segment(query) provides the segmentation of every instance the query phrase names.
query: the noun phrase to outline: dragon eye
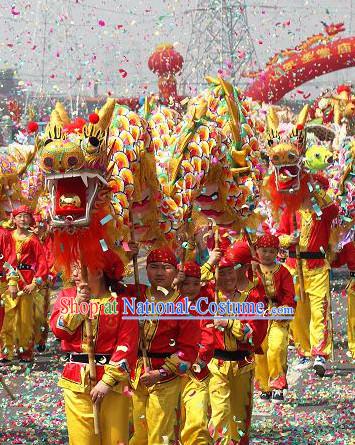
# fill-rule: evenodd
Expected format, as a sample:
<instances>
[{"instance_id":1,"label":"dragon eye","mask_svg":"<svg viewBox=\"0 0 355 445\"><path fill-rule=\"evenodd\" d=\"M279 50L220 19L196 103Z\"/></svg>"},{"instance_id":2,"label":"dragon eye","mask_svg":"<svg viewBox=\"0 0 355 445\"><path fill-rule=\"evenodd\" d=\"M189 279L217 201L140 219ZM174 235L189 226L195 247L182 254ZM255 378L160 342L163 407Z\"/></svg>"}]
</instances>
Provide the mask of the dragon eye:
<instances>
[{"instance_id":1,"label":"dragon eye","mask_svg":"<svg viewBox=\"0 0 355 445\"><path fill-rule=\"evenodd\" d=\"M78 160L77 157L73 156L70 156L67 161L69 167L72 167L78 164Z\"/></svg>"},{"instance_id":2,"label":"dragon eye","mask_svg":"<svg viewBox=\"0 0 355 445\"><path fill-rule=\"evenodd\" d=\"M279 160L279 156L278 155L274 155L272 158L273 161L278 161Z\"/></svg>"},{"instance_id":3,"label":"dragon eye","mask_svg":"<svg viewBox=\"0 0 355 445\"><path fill-rule=\"evenodd\" d=\"M93 136L92 136L90 137L89 138L89 142L92 146L97 147L98 147L100 143L99 139Z\"/></svg>"},{"instance_id":4,"label":"dragon eye","mask_svg":"<svg viewBox=\"0 0 355 445\"><path fill-rule=\"evenodd\" d=\"M52 142L54 140L50 139L47 139L44 144L44 146L45 146Z\"/></svg>"},{"instance_id":5,"label":"dragon eye","mask_svg":"<svg viewBox=\"0 0 355 445\"><path fill-rule=\"evenodd\" d=\"M54 163L54 159L51 157L48 156L43 159L43 165L48 168L53 168Z\"/></svg>"},{"instance_id":6,"label":"dragon eye","mask_svg":"<svg viewBox=\"0 0 355 445\"><path fill-rule=\"evenodd\" d=\"M289 159L295 159L296 155L293 153L289 153L288 156Z\"/></svg>"}]
</instances>

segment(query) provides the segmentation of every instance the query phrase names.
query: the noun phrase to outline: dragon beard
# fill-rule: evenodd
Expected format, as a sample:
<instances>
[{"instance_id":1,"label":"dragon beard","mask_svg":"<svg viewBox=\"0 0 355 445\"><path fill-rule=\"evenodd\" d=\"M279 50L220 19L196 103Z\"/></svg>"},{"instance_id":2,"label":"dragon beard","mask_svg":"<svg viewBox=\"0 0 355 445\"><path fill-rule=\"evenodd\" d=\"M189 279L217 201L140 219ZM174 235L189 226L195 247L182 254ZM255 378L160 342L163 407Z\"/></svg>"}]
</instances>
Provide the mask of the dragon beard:
<instances>
[{"instance_id":1,"label":"dragon beard","mask_svg":"<svg viewBox=\"0 0 355 445\"><path fill-rule=\"evenodd\" d=\"M284 207L285 207L291 212L298 210L305 198L310 197L310 192L308 187L308 183L311 178L309 174L303 173L300 178L300 186L298 190L292 192L283 192L279 191L276 185L276 177L274 171L266 181L264 186L264 190L267 196L270 201L273 208L276 211Z\"/></svg>"},{"instance_id":2,"label":"dragon beard","mask_svg":"<svg viewBox=\"0 0 355 445\"><path fill-rule=\"evenodd\" d=\"M73 264L80 262L90 270L102 270L107 264L104 253L108 250L115 250L115 231L117 237L117 230L114 226L113 220L106 224L101 224L102 219L106 217L110 212L109 205L105 208L101 208L92 213L90 227L77 229L73 231L60 229L54 231L54 243L55 265L57 270L62 270L66 278L70 277L71 271ZM122 263L122 274L124 270L123 261Z\"/></svg>"}]
</instances>

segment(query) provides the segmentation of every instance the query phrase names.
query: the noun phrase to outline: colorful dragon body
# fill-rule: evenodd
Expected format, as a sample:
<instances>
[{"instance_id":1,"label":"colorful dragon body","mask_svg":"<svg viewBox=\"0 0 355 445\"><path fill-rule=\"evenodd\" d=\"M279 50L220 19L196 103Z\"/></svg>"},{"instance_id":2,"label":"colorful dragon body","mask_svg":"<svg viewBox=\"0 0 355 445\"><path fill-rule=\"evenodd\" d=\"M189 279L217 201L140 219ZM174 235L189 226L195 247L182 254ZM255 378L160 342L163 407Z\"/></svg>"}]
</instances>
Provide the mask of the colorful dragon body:
<instances>
[{"instance_id":1,"label":"colorful dragon body","mask_svg":"<svg viewBox=\"0 0 355 445\"><path fill-rule=\"evenodd\" d=\"M124 230L128 231L132 219L137 240L149 244L166 241L172 241L183 220L176 215L173 219L167 216L176 212L176 204L164 194L163 185L166 181L167 175L166 167L169 156L170 135L173 130L178 118L177 113L164 107L155 110L153 115L146 110L145 114L146 118L138 115L124 106L116 105L110 131L113 146L112 173L116 180L117 191L114 204L117 213L121 218Z\"/></svg>"},{"instance_id":2,"label":"colorful dragon body","mask_svg":"<svg viewBox=\"0 0 355 445\"><path fill-rule=\"evenodd\" d=\"M245 220L254 208L258 197L258 180L253 167L257 162L257 141L242 105L237 92L231 85L221 79L206 78L211 86L189 102L188 110L176 133L173 137L175 142L173 158L170 164L170 173L171 183L180 199L187 206L186 215L193 209L194 201L196 204L193 219L197 220L197 215L204 215L206 220L211 217L217 225L240 229L249 223Z\"/></svg>"},{"instance_id":3,"label":"colorful dragon body","mask_svg":"<svg viewBox=\"0 0 355 445\"><path fill-rule=\"evenodd\" d=\"M113 173L120 183L119 197L118 212L127 226L130 207L138 240L152 242L159 239L172 240L185 225L186 221L197 221L206 225L210 217L219 225L240 226L243 218L250 215L258 195L257 190L257 181L252 164L256 162L257 142L235 90L229 85L218 79L213 88L190 100L185 114L181 116L175 111L164 107L144 107L143 116L139 116L123 106L116 106L111 128L111 137L114 142L113 157L114 162Z\"/></svg>"},{"instance_id":4,"label":"colorful dragon body","mask_svg":"<svg viewBox=\"0 0 355 445\"><path fill-rule=\"evenodd\" d=\"M42 192L43 184L43 176L38 168L38 164L35 160L36 151L35 147L28 145L22 145L15 143L10 145L0 153L0 197L1 219L7 218L13 209L21 204L25 204L34 209Z\"/></svg>"}]
</instances>

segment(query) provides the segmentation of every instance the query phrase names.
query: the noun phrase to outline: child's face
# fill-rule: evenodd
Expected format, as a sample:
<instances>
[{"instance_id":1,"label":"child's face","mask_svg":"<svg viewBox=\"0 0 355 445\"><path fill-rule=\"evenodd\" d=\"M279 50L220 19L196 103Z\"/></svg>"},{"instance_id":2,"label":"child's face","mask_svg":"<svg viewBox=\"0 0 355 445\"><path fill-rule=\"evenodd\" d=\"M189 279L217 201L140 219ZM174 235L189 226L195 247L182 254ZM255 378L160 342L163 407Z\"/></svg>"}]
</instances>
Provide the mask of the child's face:
<instances>
[{"instance_id":1,"label":"child's face","mask_svg":"<svg viewBox=\"0 0 355 445\"><path fill-rule=\"evenodd\" d=\"M32 220L32 216L28 213L20 213L14 217L14 221L17 227L21 228L22 229L26 229L31 226Z\"/></svg>"},{"instance_id":2,"label":"child's face","mask_svg":"<svg viewBox=\"0 0 355 445\"><path fill-rule=\"evenodd\" d=\"M261 264L268 265L274 263L278 253L278 249L270 247L262 247L257 249L257 255L261 263Z\"/></svg>"},{"instance_id":3,"label":"child's face","mask_svg":"<svg viewBox=\"0 0 355 445\"><path fill-rule=\"evenodd\" d=\"M148 279L152 287L161 287L170 290L172 286L174 280L177 274L177 269L172 265L168 263L157 262L153 262L147 265L147 273Z\"/></svg>"},{"instance_id":4,"label":"child's face","mask_svg":"<svg viewBox=\"0 0 355 445\"><path fill-rule=\"evenodd\" d=\"M192 300L196 298L199 295L201 287L201 283L199 278L188 276L186 276L184 281L183 282L180 287L181 294L183 297L187 297Z\"/></svg>"},{"instance_id":5,"label":"child's face","mask_svg":"<svg viewBox=\"0 0 355 445\"><path fill-rule=\"evenodd\" d=\"M234 269L234 267L224 267L219 269L218 273L217 282L217 287L223 292L232 292L236 289L238 280L238 275L237 270Z\"/></svg>"}]
</instances>

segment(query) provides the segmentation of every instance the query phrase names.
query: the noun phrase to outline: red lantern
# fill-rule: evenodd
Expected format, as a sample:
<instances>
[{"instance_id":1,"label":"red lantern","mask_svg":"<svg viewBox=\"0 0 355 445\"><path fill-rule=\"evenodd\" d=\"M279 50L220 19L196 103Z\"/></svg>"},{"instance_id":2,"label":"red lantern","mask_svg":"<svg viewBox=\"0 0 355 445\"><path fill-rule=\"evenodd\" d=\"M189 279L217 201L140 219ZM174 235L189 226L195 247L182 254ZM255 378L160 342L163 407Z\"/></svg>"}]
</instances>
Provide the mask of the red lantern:
<instances>
[{"instance_id":1,"label":"red lantern","mask_svg":"<svg viewBox=\"0 0 355 445\"><path fill-rule=\"evenodd\" d=\"M163 44L157 46L156 51L149 57L148 66L150 70L159 76L158 84L161 96L167 100L171 97L175 98L177 96L177 92L175 75L181 71L183 64L183 58L174 48L172 44Z\"/></svg>"}]
</instances>

